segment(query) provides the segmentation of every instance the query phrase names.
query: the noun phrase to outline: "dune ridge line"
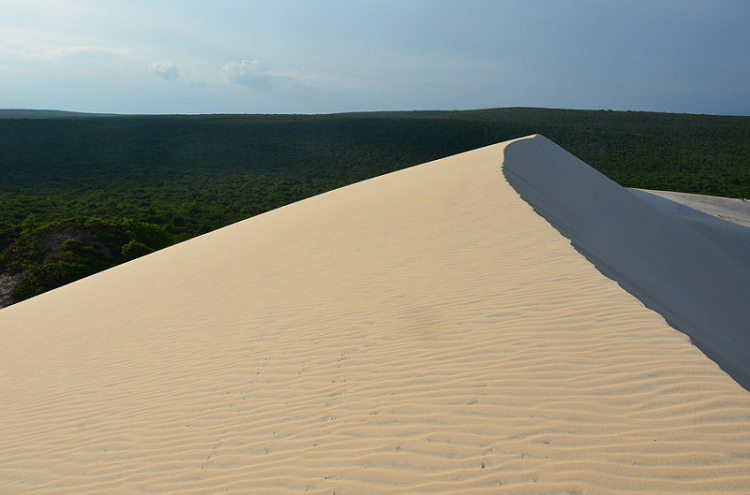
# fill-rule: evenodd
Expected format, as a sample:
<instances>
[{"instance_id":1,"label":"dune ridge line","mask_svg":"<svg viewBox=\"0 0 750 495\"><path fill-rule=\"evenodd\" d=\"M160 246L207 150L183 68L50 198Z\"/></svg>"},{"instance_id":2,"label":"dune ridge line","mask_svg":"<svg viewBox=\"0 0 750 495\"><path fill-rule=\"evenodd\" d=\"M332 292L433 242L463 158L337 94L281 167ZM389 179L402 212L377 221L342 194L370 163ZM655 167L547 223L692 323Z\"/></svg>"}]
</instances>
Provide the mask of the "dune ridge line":
<instances>
[{"instance_id":1,"label":"dune ridge line","mask_svg":"<svg viewBox=\"0 0 750 495\"><path fill-rule=\"evenodd\" d=\"M750 395L661 317L596 269L510 186L502 170L504 162L540 159L527 145L543 142L536 138L486 147L352 185L241 222L0 310L0 494L110 493L314 493L319 494L510 493L750 493Z\"/></svg>"},{"instance_id":2,"label":"dune ridge line","mask_svg":"<svg viewBox=\"0 0 750 495\"><path fill-rule=\"evenodd\" d=\"M649 202L641 200L642 196L620 186L544 137L535 137L514 142L506 151L504 170L509 182L536 211L572 242L573 246L596 265L598 269L666 318L671 325L690 336L693 342L745 388L750 389L750 271L747 263L728 254L722 238L696 230L694 226L680 218L669 216ZM736 229L746 230L737 224Z\"/></svg>"}]
</instances>

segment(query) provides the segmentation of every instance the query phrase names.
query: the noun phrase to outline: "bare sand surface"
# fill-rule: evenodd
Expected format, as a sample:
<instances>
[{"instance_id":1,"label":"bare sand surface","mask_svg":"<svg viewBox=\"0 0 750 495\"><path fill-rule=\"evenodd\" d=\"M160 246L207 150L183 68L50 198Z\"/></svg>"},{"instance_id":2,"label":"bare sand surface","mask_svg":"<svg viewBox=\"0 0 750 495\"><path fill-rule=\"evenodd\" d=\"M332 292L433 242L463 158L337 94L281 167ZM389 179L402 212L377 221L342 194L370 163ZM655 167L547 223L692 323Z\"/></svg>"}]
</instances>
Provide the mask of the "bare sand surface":
<instances>
[{"instance_id":1,"label":"bare sand surface","mask_svg":"<svg viewBox=\"0 0 750 495\"><path fill-rule=\"evenodd\" d=\"M664 191L658 191L638 189L631 189L632 193L669 216L681 219L700 232L719 248L746 266L750 266L750 201L743 199L729 198Z\"/></svg>"},{"instance_id":2,"label":"bare sand surface","mask_svg":"<svg viewBox=\"0 0 750 495\"><path fill-rule=\"evenodd\" d=\"M750 246L747 228L741 224L721 222L727 224L726 232L737 231L741 233L734 244L732 235L719 235L726 231L715 226L720 220L694 210L690 221L681 216L667 214L664 206L654 207L655 199L644 201L644 197L620 186L542 136L515 141L506 151L504 171L510 182L530 204L605 274L666 318L668 322L685 333L710 357L716 361L739 383L750 390L750 265L743 257L742 249Z\"/></svg>"},{"instance_id":3,"label":"bare sand surface","mask_svg":"<svg viewBox=\"0 0 750 495\"><path fill-rule=\"evenodd\" d=\"M711 216L715 219L750 227L750 203L749 199L729 198L676 192L638 189L630 189L638 196L666 212L687 219L698 219L702 216L695 211Z\"/></svg>"},{"instance_id":4,"label":"bare sand surface","mask_svg":"<svg viewBox=\"0 0 750 495\"><path fill-rule=\"evenodd\" d=\"M67 493L268 493L367 494L458 493L475 494L750 493L750 395L659 315L601 273L525 201L506 180L502 166L541 158L534 146L564 161L567 154L538 137L484 148L373 179L270 212L145 257L0 311L0 494ZM550 171L558 182L564 182L564 171Z\"/></svg>"}]
</instances>

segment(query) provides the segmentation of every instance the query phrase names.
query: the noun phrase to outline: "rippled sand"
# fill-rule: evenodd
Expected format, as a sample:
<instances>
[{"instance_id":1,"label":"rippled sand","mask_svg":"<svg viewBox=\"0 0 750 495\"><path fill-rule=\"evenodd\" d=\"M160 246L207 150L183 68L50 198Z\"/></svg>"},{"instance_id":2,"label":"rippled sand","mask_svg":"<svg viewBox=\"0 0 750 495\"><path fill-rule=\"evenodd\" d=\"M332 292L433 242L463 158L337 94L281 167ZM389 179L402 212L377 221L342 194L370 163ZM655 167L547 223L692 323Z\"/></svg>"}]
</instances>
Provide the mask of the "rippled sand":
<instances>
[{"instance_id":1,"label":"rippled sand","mask_svg":"<svg viewBox=\"0 0 750 495\"><path fill-rule=\"evenodd\" d=\"M750 395L657 314L596 269L510 186L503 171L506 142L356 184L273 211L156 253L0 311L0 493L315 493L319 494L420 493L750 493Z\"/></svg>"}]
</instances>

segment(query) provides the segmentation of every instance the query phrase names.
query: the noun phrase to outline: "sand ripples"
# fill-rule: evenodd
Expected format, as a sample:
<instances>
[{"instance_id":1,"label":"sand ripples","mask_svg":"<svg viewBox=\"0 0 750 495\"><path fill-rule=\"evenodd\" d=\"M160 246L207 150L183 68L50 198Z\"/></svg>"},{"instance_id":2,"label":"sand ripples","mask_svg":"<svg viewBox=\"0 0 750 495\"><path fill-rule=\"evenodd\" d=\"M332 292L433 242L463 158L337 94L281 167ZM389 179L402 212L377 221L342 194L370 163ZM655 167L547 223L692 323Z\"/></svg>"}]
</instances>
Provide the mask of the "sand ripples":
<instances>
[{"instance_id":1,"label":"sand ripples","mask_svg":"<svg viewBox=\"0 0 750 495\"><path fill-rule=\"evenodd\" d=\"M747 493L750 489L750 396L660 318L603 276L513 192L500 171L503 146L496 146L346 188L213 233L0 312L0 328L5 341L0 398L0 493L438 493ZM118 286L123 300L115 304L97 296Z\"/></svg>"}]
</instances>

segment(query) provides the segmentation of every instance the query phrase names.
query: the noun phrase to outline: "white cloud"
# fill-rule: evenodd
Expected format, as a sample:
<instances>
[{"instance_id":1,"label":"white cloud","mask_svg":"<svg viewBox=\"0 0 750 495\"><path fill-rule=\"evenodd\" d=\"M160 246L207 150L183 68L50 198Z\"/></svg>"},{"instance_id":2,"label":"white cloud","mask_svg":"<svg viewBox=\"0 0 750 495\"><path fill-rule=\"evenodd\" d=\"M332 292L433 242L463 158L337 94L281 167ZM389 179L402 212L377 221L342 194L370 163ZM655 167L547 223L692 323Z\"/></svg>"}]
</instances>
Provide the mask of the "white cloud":
<instances>
[{"instance_id":1,"label":"white cloud","mask_svg":"<svg viewBox=\"0 0 750 495\"><path fill-rule=\"evenodd\" d=\"M268 90L276 88L293 89L347 90L370 89L378 85L372 81L360 78L348 77L335 74L328 74L320 72L312 72L303 68L288 68L284 71L269 69L265 62L258 60L243 60L239 62L229 62L221 68L221 75L226 81L257 90Z\"/></svg>"},{"instance_id":2,"label":"white cloud","mask_svg":"<svg viewBox=\"0 0 750 495\"><path fill-rule=\"evenodd\" d=\"M292 79L289 75L272 71L267 68L264 62L257 60L243 60L240 62L230 62L224 65L221 70L221 76L233 83L258 90L265 90L282 85L288 84Z\"/></svg>"},{"instance_id":3,"label":"white cloud","mask_svg":"<svg viewBox=\"0 0 750 495\"><path fill-rule=\"evenodd\" d=\"M188 86L203 87L208 87L208 82L201 73L194 71L189 71L187 78L187 82Z\"/></svg>"},{"instance_id":4,"label":"white cloud","mask_svg":"<svg viewBox=\"0 0 750 495\"><path fill-rule=\"evenodd\" d=\"M166 80L173 79L179 77L179 73L178 69L176 65L170 62L158 62L151 64L149 68L151 72L162 78Z\"/></svg>"},{"instance_id":5,"label":"white cloud","mask_svg":"<svg viewBox=\"0 0 750 495\"><path fill-rule=\"evenodd\" d=\"M97 46L72 46L61 48L56 46L33 44L11 44L7 45L0 45L0 57L6 58L12 60L31 62L50 62L73 59L88 60L99 59L110 59L127 57L127 54L122 50L115 49Z\"/></svg>"},{"instance_id":6,"label":"white cloud","mask_svg":"<svg viewBox=\"0 0 750 495\"><path fill-rule=\"evenodd\" d=\"M72 57L81 58L110 57L119 58L127 55L121 50L113 49L104 47L92 46L72 46L72 47L57 49L50 52L50 58L68 58Z\"/></svg>"}]
</instances>

